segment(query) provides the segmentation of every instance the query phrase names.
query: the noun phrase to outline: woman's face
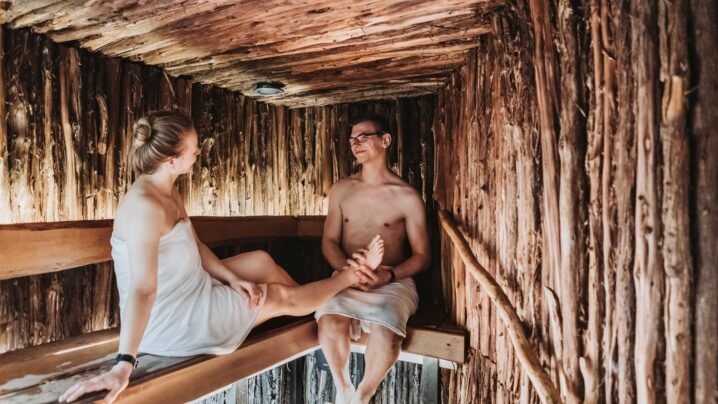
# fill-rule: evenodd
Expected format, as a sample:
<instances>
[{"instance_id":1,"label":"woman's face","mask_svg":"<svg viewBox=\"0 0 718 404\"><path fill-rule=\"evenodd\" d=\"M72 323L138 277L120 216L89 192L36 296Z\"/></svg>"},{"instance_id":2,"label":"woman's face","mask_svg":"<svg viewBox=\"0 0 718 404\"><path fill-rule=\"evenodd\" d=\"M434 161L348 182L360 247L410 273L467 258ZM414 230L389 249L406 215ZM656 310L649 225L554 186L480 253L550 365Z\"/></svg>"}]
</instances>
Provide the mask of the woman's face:
<instances>
[{"instance_id":1,"label":"woman's face","mask_svg":"<svg viewBox=\"0 0 718 404\"><path fill-rule=\"evenodd\" d=\"M196 132L194 129L183 137L183 150L180 155L171 159L170 163L176 174L184 174L189 172L196 161L197 157L200 153L200 149L198 143L198 137Z\"/></svg>"}]
</instances>

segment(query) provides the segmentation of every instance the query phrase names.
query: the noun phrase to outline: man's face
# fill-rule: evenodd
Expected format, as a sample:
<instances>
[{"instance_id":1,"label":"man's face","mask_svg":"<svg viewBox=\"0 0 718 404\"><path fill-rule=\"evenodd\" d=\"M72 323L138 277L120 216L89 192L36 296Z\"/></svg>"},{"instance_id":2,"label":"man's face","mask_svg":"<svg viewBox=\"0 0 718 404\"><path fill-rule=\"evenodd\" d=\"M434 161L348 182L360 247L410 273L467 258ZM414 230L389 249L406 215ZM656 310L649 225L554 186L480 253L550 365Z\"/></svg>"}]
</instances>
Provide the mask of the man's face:
<instances>
[{"instance_id":1,"label":"man's face","mask_svg":"<svg viewBox=\"0 0 718 404\"><path fill-rule=\"evenodd\" d=\"M349 139L352 153L360 164L370 161L384 154L385 154L390 142L390 136L387 134L382 134L377 124L371 121L364 121L356 124L352 127L352 131Z\"/></svg>"}]
</instances>

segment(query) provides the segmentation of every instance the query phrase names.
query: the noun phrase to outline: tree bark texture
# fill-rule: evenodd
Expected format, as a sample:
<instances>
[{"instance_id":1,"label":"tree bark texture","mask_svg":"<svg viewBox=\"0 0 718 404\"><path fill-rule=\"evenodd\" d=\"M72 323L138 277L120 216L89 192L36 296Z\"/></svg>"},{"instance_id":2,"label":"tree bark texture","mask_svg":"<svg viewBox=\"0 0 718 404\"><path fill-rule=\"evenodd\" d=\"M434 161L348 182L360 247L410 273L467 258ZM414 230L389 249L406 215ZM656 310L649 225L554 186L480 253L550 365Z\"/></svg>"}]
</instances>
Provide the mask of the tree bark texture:
<instances>
[{"instance_id":1,"label":"tree bark texture","mask_svg":"<svg viewBox=\"0 0 718 404\"><path fill-rule=\"evenodd\" d=\"M493 274L509 297L565 401L594 403L711 402L718 400L718 328L718 290L717 177L716 109L710 106L718 87L715 73L718 6L713 2L596 0L547 2L523 0L509 2L502 14L493 16L491 35L482 39L438 96L434 123L436 136L434 185L437 204L453 213L480 264ZM470 331L469 361L455 372L443 371L445 398L450 402L536 402L538 398L506 341L506 331L496 321L496 309L471 279L447 239L442 235L442 276L445 301L455 320Z\"/></svg>"}]
</instances>

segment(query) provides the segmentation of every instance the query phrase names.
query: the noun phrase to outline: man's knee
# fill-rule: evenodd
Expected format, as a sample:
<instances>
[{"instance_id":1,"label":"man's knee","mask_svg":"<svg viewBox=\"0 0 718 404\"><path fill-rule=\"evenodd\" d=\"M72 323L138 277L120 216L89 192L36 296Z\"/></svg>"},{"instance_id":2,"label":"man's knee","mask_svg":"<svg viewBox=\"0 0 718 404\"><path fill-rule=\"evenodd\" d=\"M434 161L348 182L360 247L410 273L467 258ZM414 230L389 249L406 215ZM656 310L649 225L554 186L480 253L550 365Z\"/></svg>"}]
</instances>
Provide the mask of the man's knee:
<instances>
[{"instance_id":1,"label":"man's knee","mask_svg":"<svg viewBox=\"0 0 718 404\"><path fill-rule=\"evenodd\" d=\"M318 324L319 332L325 335L337 336L344 335L348 335L351 319L345 316L332 314L326 314L319 317Z\"/></svg>"},{"instance_id":2,"label":"man's knee","mask_svg":"<svg viewBox=\"0 0 718 404\"><path fill-rule=\"evenodd\" d=\"M404 339L401 335L397 334L391 330L384 326L376 324L372 324L370 327L370 340L374 340L381 344L386 346L401 347Z\"/></svg>"}]
</instances>

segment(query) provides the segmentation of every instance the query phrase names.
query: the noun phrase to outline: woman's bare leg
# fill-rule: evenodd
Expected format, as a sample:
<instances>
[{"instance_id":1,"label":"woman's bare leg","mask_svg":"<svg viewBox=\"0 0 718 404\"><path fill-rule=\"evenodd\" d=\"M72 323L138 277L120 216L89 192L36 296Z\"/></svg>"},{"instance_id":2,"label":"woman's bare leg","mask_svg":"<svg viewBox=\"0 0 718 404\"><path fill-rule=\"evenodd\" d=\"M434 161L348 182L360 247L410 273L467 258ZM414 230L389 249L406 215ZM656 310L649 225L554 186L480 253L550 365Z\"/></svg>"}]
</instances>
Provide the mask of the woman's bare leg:
<instances>
[{"instance_id":1,"label":"woman's bare leg","mask_svg":"<svg viewBox=\"0 0 718 404\"><path fill-rule=\"evenodd\" d=\"M297 284L285 270L276 264L269 254L261 250L249 252L240 254L223 260L223 264L243 280L259 284L266 283L277 283L295 287Z\"/></svg>"},{"instance_id":2,"label":"woman's bare leg","mask_svg":"<svg viewBox=\"0 0 718 404\"><path fill-rule=\"evenodd\" d=\"M255 322L255 326L271 318L284 315L301 316L309 314L315 311L338 293L356 284L359 278L354 270L344 270L332 277L298 286L290 286L278 283L271 283L267 285L267 295L265 301Z\"/></svg>"}]
</instances>

